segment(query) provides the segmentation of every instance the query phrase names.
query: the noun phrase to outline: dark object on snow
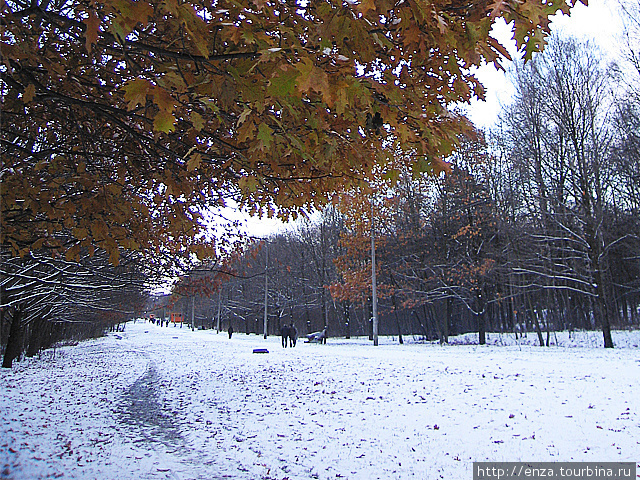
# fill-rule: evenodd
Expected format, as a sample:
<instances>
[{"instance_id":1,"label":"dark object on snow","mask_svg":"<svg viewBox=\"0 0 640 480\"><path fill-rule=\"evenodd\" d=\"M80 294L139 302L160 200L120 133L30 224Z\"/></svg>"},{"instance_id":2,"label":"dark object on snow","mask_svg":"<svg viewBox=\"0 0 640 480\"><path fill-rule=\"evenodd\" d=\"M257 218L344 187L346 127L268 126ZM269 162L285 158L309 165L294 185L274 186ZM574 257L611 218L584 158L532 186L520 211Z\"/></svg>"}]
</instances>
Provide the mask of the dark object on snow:
<instances>
[{"instance_id":1,"label":"dark object on snow","mask_svg":"<svg viewBox=\"0 0 640 480\"><path fill-rule=\"evenodd\" d=\"M315 332L307 335L307 341L304 343L317 343L326 344L326 341L328 336L327 332L327 328L326 327L320 332Z\"/></svg>"},{"instance_id":2,"label":"dark object on snow","mask_svg":"<svg viewBox=\"0 0 640 480\"><path fill-rule=\"evenodd\" d=\"M297 328L292 324L290 325L284 325L281 327L280 334L282 338L282 344L283 348L287 348L287 344L288 342L290 347L295 347L296 345L298 334Z\"/></svg>"},{"instance_id":3,"label":"dark object on snow","mask_svg":"<svg viewBox=\"0 0 640 480\"><path fill-rule=\"evenodd\" d=\"M269 349L260 348L256 348L258 349L253 349L253 353L256 354L264 354L269 353L268 350Z\"/></svg>"},{"instance_id":4,"label":"dark object on snow","mask_svg":"<svg viewBox=\"0 0 640 480\"><path fill-rule=\"evenodd\" d=\"M229 340L230 339L232 338L232 335L234 331L231 325L230 325L228 329Z\"/></svg>"}]
</instances>

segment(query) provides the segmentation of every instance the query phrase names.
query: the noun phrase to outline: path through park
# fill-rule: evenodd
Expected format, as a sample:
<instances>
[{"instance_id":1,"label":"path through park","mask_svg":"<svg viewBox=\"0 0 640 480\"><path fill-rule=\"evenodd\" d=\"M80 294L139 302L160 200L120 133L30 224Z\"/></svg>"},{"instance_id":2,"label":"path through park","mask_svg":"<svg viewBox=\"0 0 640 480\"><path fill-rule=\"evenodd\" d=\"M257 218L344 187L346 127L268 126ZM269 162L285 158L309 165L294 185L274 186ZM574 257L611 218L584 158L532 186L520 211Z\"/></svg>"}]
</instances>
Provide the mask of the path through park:
<instances>
[{"instance_id":1,"label":"path through park","mask_svg":"<svg viewBox=\"0 0 640 480\"><path fill-rule=\"evenodd\" d=\"M1 480L60 478L77 480L111 478L127 480L156 479L204 480L367 479L469 479L473 461L636 461L640 445L640 356L638 332L616 332L614 350L598 348L599 333L577 334L562 347L543 348L513 343L513 337L489 337L491 342L510 345L439 345L415 343L398 344L386 337L377 348L364 339L330 339L327 345L298 343L298 347L283 349L277 337L237 334L229 341L227 334L140 323L128 323L124 332L58 349L0 372L0 434ZM254 348L267 348L268 354L253 354Z\"/></svg>"}]
</instances>

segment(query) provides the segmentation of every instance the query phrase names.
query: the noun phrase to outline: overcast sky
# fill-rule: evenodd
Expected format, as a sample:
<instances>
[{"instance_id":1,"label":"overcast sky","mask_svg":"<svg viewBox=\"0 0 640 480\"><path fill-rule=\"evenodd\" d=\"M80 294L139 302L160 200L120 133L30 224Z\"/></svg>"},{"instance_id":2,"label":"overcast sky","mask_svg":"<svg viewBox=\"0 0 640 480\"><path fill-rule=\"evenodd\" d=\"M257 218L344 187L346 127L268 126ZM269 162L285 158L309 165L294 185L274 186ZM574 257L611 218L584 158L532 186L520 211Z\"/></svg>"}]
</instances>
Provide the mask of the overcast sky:
<instances>
[{"instance_id":1,"label":"overcast sky","mask_svg":"<svg viewBox=\"0 0 640 480\"><path fill-rule=\"evenodd\" d=\"M590 0L588 7L579 3L572 11L571 16L559 14L554 17L551 25L552 31L561 31L584 40L589 40L598 44L602 49L615 55L619 50L622 27L620 16L617 12L617 0ZM478 71L477 76L486 88L486 102L475 101L466 110L470 119L480 128L489 128L497 121L502 105L507 105L514 90L508 79L508 73L498 71L492 66L485 66ZM494 37L500 40L509 50L512 57L516 58L515 51L515 45L511 39L512 33L503 21L494 27ZM510 62L505 62L504 66L508 71L510 67Z\"/></svg>"}]
</instances>

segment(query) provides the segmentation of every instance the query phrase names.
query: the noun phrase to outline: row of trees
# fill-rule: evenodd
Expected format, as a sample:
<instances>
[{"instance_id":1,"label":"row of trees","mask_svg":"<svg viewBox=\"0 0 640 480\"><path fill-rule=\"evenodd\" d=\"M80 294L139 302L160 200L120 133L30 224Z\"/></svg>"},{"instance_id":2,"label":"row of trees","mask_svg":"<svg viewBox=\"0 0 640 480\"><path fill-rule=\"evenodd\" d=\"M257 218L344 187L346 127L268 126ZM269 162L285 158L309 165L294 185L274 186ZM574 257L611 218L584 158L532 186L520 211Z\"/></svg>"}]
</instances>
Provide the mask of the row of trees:
<instances>
[{"instance_id":1,"label":"row of trees","mask_svg":"<svg viewBox=\"0 0 640 480\"><path fill-rule=\"evenodd\" d=\"M45 253L31 253L23 258L12 258L5 252L0 263L0 296L2 303L0 310L0 343L4 349L3 367L11 367L13 361L24 352L28 356L34 356L43 349L48 348L60 341L74 341L101 335L106 331L142 312L146 305L145 283L148 276L141 267L140 257L136 254L123 254L119 267L110 265L106 251L91 256L87 255L76 261L70 261L63 258L53 258Z\"/></svg>"},{"instance_id":2,"label":"row of trees","mask_svg":"<svg viewBox=\"0 0 640 480\"><path fill-rule=\"evenodd\" d=\"M637 78L627 72L626 79L635 78L636 83L622 85L592 46L556 37L544 53L515 71L516 96L487 140L481 135L466 138L456 154L450 158L451 170L445 177L417 176L405 169L393 184L380 179L368 189L350 191L324 211L317 222L308 222L255 246L234 261L229 275L216 277L220 284L219 292L201 303L207 310L202 319L234 322L234 329L262 333L266 274L268 319L274 333L282 322L295 322L302 331L315 331L326 325L334 336L372 333L371 264L370 235L375 234L382 334L412 334L446 341L449 334L477 331L483 344L486 331L536 331L541 345L548 344L552 330L602 328L605 347L612 347L611 329L640 325L640 177L638 151L639 112Z\"/></svg>"}]
</instances>

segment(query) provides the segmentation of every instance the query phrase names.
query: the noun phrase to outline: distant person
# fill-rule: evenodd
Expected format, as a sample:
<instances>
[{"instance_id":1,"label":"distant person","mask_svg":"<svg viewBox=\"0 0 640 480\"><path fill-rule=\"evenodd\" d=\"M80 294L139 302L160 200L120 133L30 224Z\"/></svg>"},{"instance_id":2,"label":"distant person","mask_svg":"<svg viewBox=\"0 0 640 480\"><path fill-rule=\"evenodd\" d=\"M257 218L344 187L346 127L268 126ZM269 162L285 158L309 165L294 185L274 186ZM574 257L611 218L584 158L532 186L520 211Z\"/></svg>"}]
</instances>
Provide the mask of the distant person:
<instances>
[{"instance_id":1,"label":"distant person","mask_svg":"<svg viewBox=\"0 0 640 480\"><path fill-rule=\"evenodd\" d=\"M326 344L327 337L328 335L327 331L327 327L325 327L322 331L318 332L315 332L307 335L307 341L304 343L315 343Z\"/></svg>"},{"instance_id":2,"label":"distant person","mask_svg":"<svg viewBox=\"0 0 640 480\"><path fill-rule=\"evenodd\" d=\"M233 338L232 337L232 335L234 331L232 326L230 325L229 324L228 333L229 339Z\"/></svg>"},{"instance_id":3,"label":"distant person","mask_svg":"<svg viewBox=\"0 0 640 480\"><path fill-rule=\"evenodd\" d=\"M282 346L283 348L287 348L288 343L290 335L290 327L287 325L283 325L281 328L280 332L282 340Z\"/></svg>"}]
</instances>

